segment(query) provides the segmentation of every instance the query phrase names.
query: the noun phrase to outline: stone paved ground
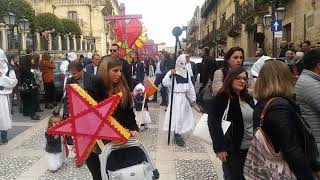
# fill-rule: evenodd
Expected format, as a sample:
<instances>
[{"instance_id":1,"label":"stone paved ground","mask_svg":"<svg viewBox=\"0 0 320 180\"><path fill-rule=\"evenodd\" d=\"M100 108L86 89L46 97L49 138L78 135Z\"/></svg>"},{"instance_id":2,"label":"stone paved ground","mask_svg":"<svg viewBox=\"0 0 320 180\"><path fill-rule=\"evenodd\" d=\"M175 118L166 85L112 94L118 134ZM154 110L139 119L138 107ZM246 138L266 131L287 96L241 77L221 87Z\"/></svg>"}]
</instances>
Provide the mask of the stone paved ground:
<instances>
[{"instance_id":1,"label":"stone paved ground","mask_svg":"<svg viewBox=\"0 0 320 180\"><path fill-rule=\"evenodd\" d=\"M186 147L182 148L172 143L168 147L167 142L167 132L162 131L162 123L164 119L165 112L163 107L156 103L150 103L149 110L152 119L152 123L146 131L142 132L142 136L141 140L150 152L153 159L160 173L160 179L167 180L211 180L222 179L221 163L216 159L211 147L188 133L184 136L186 140ZM44 133L47 121L47 117L37 123L26 118L15 121L16 125L12 131L16 131L16 137L9 141L7 145L0 145L0 180L9 180L13 179L24 180L76 180L90 180L92 179L86 166L76 167L74 163L74 154L71 152L71 156L59 171L55 173L47 171L46 155L44 150L45 142ZM201 115L194 110L194 117L197 121ZM42 113L43 117L51 112L47 111Z\"/></svg>"}]
</instances>

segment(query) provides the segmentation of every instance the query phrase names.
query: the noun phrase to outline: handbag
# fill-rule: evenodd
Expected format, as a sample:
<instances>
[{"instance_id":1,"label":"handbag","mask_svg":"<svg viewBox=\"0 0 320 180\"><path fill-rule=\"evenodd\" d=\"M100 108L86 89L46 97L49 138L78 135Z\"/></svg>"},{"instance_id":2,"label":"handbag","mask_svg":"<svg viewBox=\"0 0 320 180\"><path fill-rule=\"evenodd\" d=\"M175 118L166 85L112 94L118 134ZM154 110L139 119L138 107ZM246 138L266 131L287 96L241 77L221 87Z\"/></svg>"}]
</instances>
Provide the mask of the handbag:
<instances>
[{"instance_id":1,"label":"handbag","mask_svg":"<svg viewBox=\"0 0 320 180\"><path fill-rule=\"evenodd\" d=\"M278 179L297 180L294 174L289 167L287 163L283 158L281 152L275 152L274 148L267 136L261 127L262 127L264 119L267 109L270 104L275 98L270 99L264 107L260 116L260 127L257 129L251 142L251 145L248 151L243 170L243 174L246 180L269 179Z\"/></svg>"},{"instance_id":2,"label":"handbag","mask_svg":"<svg viewBox=\"0 0 320 180\"><path fill-rule=\"evenodd\" d=\"M193 136L194 136L207 143L208 144L213 144L212 139L210 135L209 129L208 126L208 114L203 114L200 119L197 123L195 127L193 132Z\"/></svg>"},{"instance_id":3,"label":"handbag","mask_svg":"<svg viewBox=\"0 0 320 180\"><path fill-rule=\"evenodd\" d=\"M151 165L146 162L143 162L143 163L132 166L125 168L120 169L115 171L108 171L109 176L109 180L153 180L153 169Z\"/></svg>"},{"instance_id":4,"label":"handbag","mask_svg":"<svg viewBox=\"0 0 320 180\"><path fill-rule=\"evenodd\" d=\"M23 83L20 88L21 95L23 96L30 95L32 90L26 83Z\"/></svg>"},{"instance_id":5,"label":"handbag","mask_svg":"<svg viewBox=\"0 0 320 180\"><path fill-rule=\"evenodd\" d=\"M195 127L193 133L194 136L207 143L212 145L213 143L210 133L208 125L208 114L203 114L198 122ZM227 118L229 110L230 103L230 99L229 98L227 106L225 110L222 118L221 125L224 134L225 134L231 124L231 122L227 121Z\"/></svg>"}]
</instances>

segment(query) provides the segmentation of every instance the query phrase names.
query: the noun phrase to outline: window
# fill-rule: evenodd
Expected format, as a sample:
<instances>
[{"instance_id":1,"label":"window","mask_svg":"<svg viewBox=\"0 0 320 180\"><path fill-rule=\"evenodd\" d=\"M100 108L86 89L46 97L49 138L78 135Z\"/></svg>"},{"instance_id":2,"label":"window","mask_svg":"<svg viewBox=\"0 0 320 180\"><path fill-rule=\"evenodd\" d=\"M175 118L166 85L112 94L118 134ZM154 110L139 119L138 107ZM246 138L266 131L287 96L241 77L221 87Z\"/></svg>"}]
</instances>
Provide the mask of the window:
<instances>
[{"instance_id":1,"label":"window","mask_svg":"<svg viewBox=\"0 0 320 180\"><path fill-rule=\"evenodd\" d=\"M75 11L69 11L68 13L68 17L69 19L77 21L77 12Z\"/></svg>"},{"instance_id":2,"label":"window","mask_svg":"<svg viewBox=\"0 0 320 180\"><path fill-rule=\"evenodd\" d=\"M283 27L284 39L285 40L288 42L291 42L291 23L288 24Z\"/></svg>"}]
</instances>

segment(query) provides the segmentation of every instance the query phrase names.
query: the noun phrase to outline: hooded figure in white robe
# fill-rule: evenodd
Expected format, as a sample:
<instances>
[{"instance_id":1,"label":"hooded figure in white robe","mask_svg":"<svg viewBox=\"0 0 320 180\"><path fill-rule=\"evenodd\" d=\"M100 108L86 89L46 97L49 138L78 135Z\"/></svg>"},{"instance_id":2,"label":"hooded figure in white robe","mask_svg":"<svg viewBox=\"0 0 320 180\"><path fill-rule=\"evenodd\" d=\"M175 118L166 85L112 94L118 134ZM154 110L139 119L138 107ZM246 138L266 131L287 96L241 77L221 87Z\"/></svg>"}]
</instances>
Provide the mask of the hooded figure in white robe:
<instances>
[{"instance_id":1,"label":"hooded figure in white robe","mask_svg":"<svg viewBox=\"0 0 320 180\"><path fill-rule=\"evenodd\" d=\"M6 143L7 141L7 131L12 128L12 121L10 111L11 106L10 105L10 99L9 95L11 94L13 89L17 84L18 81L15 74L14 69L9 67L8 61L4 51L0 48L0 127L1 139L1 143Z\"/></svg>"},{"instance_id":2,"label":"hooded figure in white robe","mask_svg":"<svg viewBox=\"0 0 320 180\"><path fill-rule=\"evenodd\" d=\"M174 131L175 135L175 142L180 146L184 146L184 141L180 135L194 128L194 122L191 104L194 104L196 100L196 96L193 84L187 70L186 65L186 61L185 54L181 54L177 59L176 63L174 79L173 102L171 102L172 80L172 70L169 71L165 76L162 82L163 85L169 89L169 96L168 94L169 103L165 118L164 126L164 130L169 130L169 125L170 111L171 103L173 103L172 114L171 127L171 131Z\"/></svg>"}]
</instances>

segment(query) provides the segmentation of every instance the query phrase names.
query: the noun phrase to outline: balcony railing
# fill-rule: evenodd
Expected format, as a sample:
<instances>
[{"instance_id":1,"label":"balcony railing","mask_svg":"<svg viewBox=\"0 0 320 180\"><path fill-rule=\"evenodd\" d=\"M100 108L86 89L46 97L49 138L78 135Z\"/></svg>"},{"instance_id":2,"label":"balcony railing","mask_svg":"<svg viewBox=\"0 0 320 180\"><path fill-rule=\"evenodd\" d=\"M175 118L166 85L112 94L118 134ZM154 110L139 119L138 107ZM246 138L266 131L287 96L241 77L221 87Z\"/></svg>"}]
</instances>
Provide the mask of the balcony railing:
<instances>
[{"instance_id":1,"label":"balcony railing","mask_svg":"<svg viewBox=\"0 0 320 180\"><path fill-rule=\"evenodd\" d=\"M225 27L227 28L227 32L230 37L235 37L241 33L241 25L239 21L239 18L233 14L225 21Z\"/></svg>"},{"instance_id":2,"label":"balcony railing","mask_svg":"<svg viewBox=\"0 0 320 180\"><path fill-rule=\"evenodd\" d=\"M56 5L87 5L92 4L93 1L91 0L53 0L53 4Z\"/></svg>"},{"instance_id":3,"label":"balcony railing","mask_svg":"<svg viewBox=\"0 0 320 180\"><path fill-rule=\"evenodd\" d=\"M218 0L205 0L205 1L201 8L201 18L205 18L213 8L216 4Z\"/></svg>"},{"instance_id":4,"label":"balcony railing","mask_svg":"<svg viewBox=\"0 0 320 180\"><path fill-rule=\"evenodd\" d=\"M268 4L259 4L254 1L256 0L245 0L240 4L239 9L239 21L240 19L241 23L244 23L249 19L258 14L264 14L268 12Z\"/></svg>"},{"instance_id":5,"label":"balcony railing","mask_svg":"<svg viewBox=\"0 0 320 180\"><path fill-rule=\"evenodd\" d=\"M201 48L205 47L206 46L212 47L216 45L215 37L217 33L217 30L213 30L211 31L204 37L202 39L199 43Z\"/></svg>"}]
</instances>

